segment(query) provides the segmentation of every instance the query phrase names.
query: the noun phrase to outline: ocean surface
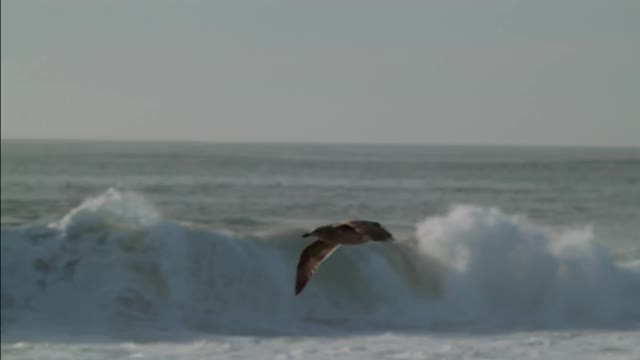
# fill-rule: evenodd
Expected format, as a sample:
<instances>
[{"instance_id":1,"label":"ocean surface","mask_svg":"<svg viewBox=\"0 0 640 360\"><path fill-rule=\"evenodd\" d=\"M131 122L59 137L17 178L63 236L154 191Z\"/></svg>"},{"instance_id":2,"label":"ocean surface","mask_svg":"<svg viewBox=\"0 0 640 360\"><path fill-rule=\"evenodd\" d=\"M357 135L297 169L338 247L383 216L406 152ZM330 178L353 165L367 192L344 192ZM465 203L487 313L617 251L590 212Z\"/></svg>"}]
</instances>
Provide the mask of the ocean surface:
<instances>
[{"instance_id":1,"label":"ocean surface","mask_svg":"<svg viewBox=\"0 0 640 360\"><path fill-rule=\"evenodd\" d=\"M445 146L256 144L15 141L1 141L1 354L3 359L573 359L640 359L640 148L576 148ZM299 236L305 231L326 223L359 218L382 222L398 241L341 247L323 264L300 296L294 296L295 269L299 254L310 241Z\"/></svg>"}]
</instances>

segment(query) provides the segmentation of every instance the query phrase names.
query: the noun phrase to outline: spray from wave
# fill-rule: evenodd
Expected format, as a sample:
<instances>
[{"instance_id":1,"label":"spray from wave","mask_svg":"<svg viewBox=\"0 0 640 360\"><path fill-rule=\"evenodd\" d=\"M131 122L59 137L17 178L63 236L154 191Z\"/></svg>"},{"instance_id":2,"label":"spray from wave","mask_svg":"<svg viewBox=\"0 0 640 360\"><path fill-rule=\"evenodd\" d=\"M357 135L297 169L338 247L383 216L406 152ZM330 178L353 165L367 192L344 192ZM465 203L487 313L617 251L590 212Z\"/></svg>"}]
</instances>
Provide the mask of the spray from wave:
<instances>
[{"instance_id":1,"label":"spray from wave","mask_svg":"<svg viewBox=\"0 0 640 360\"><path fill-rule=\"evenodd\" d=\"M401 329L463 329L492 327L637 326L640 321L640 269L638 261L618 265L587 229L557 233L495 209L456 205L447 215L427 219L417 225L416 237L389 245L373 243L356 247L343 247L324 264L300 297L293 297L294 271L300 252L307 242L300 238L303 228L265 236L236 234L190 227L165 219L138 194L111 189L96 197L89 199L53 224L2 229L2 334L20 328L89 330L122 334L143 329L166 330L183 329L214 332L291 333L331 328L364 330Z\"/></svg>"}]
</instances>

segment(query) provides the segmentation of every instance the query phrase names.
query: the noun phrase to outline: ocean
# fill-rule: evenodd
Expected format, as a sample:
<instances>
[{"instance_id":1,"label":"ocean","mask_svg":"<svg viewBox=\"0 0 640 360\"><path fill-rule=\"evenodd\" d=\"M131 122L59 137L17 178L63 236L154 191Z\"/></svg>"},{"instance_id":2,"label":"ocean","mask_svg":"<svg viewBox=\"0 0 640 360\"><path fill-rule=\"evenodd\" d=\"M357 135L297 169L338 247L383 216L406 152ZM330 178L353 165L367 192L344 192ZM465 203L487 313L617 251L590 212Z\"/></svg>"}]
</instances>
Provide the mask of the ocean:
<instances>
[{"instance_id":1,"label":"ocean","mask_svg":"<svg viewBox=\"0 0 640 360\"><path fill-rule=\"evenodd\" d=\"M48 141L2 140L1 147L1 349L2 359L557 359L640 359L640 148L595 148L464 146ZM300 296L294 296L295 269L301 250L311 242L300 235L316 226L349 219L366 219L381 222L395 235L396 242L341 247L322 265Z\"/></svg>"}]
</instances>

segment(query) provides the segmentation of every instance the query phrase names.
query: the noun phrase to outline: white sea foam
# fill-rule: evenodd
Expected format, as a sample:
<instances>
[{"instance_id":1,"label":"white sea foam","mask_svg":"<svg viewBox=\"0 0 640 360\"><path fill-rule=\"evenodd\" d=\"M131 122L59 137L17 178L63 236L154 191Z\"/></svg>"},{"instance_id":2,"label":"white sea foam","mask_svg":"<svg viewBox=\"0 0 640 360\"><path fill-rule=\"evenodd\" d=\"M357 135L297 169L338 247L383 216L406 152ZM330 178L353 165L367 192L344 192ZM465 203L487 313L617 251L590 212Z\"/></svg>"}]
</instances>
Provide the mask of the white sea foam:
<instances>
[{"instance_id":1,"label":"white sea foam","mask_svg":"<svg viewBox=\"0 0 640 360\"><path fill-rule=\"evenodd\" d=\"M588 230L551 231L496 209L457 205L444 215L427 219L417 225L416 236L390 244L374 243L356 247L343 247L322 266L300 297L293 296L294 272L300 251L308 243L299 237L302 229L264 236L235 234L187 227L164 218L139 195L112 189L85 202L52 225L2 229L2 316L3 336L22 329L62 329L73 332L140 336L168 330L190 330L223 333L290 333L332 330L374 331L382 329L461 329L478 328L619 327L637 326L640 319L640 274L637 263L617 264Z\"/></svg>"},{"instance_id":2,"label":"white sea foam","mask_svg":"<svg viewBox=\"0 0 640 360\"><path fill-rule=\"evenodd\" d=\"M635 270L622 268L616 264L606 249L595 240L590 229L582 229L557 232L537 226L520 217L505 214L497 209L468 206L456 206L445 216L427 219L418 225L417 234L420 250L437 258L447 269L444 302L471 319L485 321L494 320L505 323L541 326L558 325L615 324L632 318L639 319L640 274Z\"/></svg>"}]
</instances>

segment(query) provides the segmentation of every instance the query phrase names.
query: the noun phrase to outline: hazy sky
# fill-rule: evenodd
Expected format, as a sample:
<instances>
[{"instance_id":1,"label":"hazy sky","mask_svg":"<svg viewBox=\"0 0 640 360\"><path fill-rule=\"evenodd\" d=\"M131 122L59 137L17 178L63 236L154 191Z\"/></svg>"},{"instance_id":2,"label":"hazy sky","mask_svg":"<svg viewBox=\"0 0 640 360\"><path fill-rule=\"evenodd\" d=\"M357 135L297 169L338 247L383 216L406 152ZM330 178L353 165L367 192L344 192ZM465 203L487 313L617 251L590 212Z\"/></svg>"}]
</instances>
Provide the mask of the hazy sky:
<instances>
[{"instance_id":1,"label":"hazy sky","mask_svg":"<svg viewBox=\"0 0 640 360\"><path fill-rule=\"evenodd\" d=\"M51 1L1 0L1 129L3 138L146 139L233 141L254 141L529 144L640 146L640 1L569 0L531 1L364 1Z\"/></svg>"}]
</instances>

